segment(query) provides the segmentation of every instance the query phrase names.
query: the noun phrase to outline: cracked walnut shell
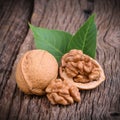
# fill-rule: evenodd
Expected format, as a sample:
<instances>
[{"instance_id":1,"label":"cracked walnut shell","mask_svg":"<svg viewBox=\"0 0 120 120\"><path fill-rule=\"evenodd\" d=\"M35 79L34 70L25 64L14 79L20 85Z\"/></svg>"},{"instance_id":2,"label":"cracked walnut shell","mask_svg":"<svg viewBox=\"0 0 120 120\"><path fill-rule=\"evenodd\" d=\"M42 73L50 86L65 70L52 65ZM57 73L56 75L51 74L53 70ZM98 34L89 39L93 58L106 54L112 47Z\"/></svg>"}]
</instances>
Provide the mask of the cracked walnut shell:
<instances>
[{"instance_id":1,"label":"cracked walnut shell","mask_svg":"<svg viewBox=\"0 0 120 120\"><path fill-rule=\"evenodd\" d=\"M103 71L101 67L98 62L87 55L83 54L84 53L80 50L72 49L74 50L72 50L68 53L67 53L63 56L61 60L60 73L61 78L70 80L74 83L73 84L77 86L78 88L87 90L88 89L92 89L96 87L100 84L105 80L105 76Z\"/></svg>"},{"instance_id":2,"label":"cracked walnut shell","mask_svg":"<svg viewBox=\"0 0 120 120\"><path fill-rule=\"evenodd\" d=\"M52 79L53 80L56 79L58 74L58 64L56 60L53 55L44 50L33 50L26 52L22 57L18 63L16 69L16 81L19 88L24 92L28 94L32 94L41 95L45 94L45 90L48 85Z\"/></svg>"},{"instance_id":3,"label":"cracked walnut shell","mask_svg":"<svg viewBox=\"0 0 120 120\"><path fill-rule=\"evenodd\" d=\"M61 79L57 79L52 81L51 82L46 89L48 99L49 99L52 104L59 104L66 105L74 103L74 101L79 102L80 100L80 96L79 89L75 86L69 81L66 80L62 81Z\"/></svg>"}]
</instances>

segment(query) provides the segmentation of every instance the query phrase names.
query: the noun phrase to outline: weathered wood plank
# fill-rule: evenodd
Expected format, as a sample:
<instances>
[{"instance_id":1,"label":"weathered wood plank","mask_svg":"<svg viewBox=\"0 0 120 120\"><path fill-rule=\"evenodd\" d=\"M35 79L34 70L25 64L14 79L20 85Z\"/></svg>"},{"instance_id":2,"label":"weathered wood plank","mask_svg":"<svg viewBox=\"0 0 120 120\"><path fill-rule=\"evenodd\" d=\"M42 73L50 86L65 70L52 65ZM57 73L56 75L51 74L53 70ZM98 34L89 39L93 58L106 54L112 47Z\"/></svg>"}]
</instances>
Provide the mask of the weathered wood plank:
<instances>
[{"instance_id":1,"label":"weathered wood plank","mask_svg":"<svg viewBox=\"0 0 120 120\"><path fill-rule=\"evenodd\" d=\"M102 105L102 109L98 109L97 107L97 111L99 111L102 120L103 119L109 119L113 120L120 119L120 96L119 92L120 88L120 80L119 82L120 76L119 74L120 70L120 54L119 56L120 48L120 12L119 14L120 8L120 2L118 1L107 1L107 0L103 2L97 1L95 1L95 4L94 11L98 12L96 22L98 26L99 31L98 38L98 44L97 51L98 55L97 57L99 61L99 62L103 67L105 71L106 77L106 81L102 84L100 90L98 87L98 92L101 91L99 96L97 93L96 100L98 105ZM93 109L93 119L95 115L98 120L100 116L96 116L96 109ZM101 89L105 90L102 93Z\"/></svg>"},{"instance_id":2,"label":"weathered wood plank","mask_svg":"<svg viewBox=\"0 0 120 120\"><path fill-rule=\"evenodd\" d=\"M21 1L13 0L10 1L8 0L4 1L1 1L0 4L1 8L0 6L0 119L3 120L7 119L9 117L10 109L13 104L12 105L14 98L14 94L17 89L16 88L16 84L13 78L12 80L9 79L12 71L12 67L13 65L19 50L20 46L22 43L23 42L28 30L28 22L30 18L31 13L33 8L32 1L26 0L28 1L22 0ZM20 110L18 109L15 110L17 111L13 111L12 116L13 116L12 118L14 119L14 116L18 116L17 113ZM19 103L15 103L19 106L21 105Z\"/></svg>"},{"instance_id":3,"label":"weathered wood plank","mask_svg":"<svg viewBox=\"0 0 120 120\"><path fill-rule=\"evenodd\" d=\"M0 30L1 34L0 45L0 57L3 58L3 62L0 63L0 91L1 95L0 102L0 119L4 120L7 119L12 120L16 119L23 120L59 120L80 120L78 119L85 120L120 120L120 80L119 82L120 74L120 40L120 4L119 0L107 0L103 1L95 0L66 0L34 0L34 8L31 19L31 23L37 26L46 27L46 28L64 30L73 33L78 29L91 13L96 13L96 22L98 29L98 34L97 41L98 39L97 48L97 54L96 58L105 70L106 77L106 81L97 88L93 90L87 91L81 91L81 97L82 101L69 106L61 106L57 105L55 106L51 105L45 96L42 97L25 95L17 88L14 75L15 71L16 64L22 54L27 51L34 48L33 37L30 29L27 34L27 21L29 20L32 7L32 1L26 1L16 2L14 1L6 3L3 5L8 4L7 8L3 7L2 11L4 11L0 13L0 25L3 25L4 20L1 20L4 18L5 20L10 22L5 31L4 29ZM23 14L23 18L21 24L24 28L20 28L19 23L21 19L15 19L16 10L21 3L22 5L18 11L22 11L18 14L18 16ZM6 20L4 17L3 14L5 10L11 11L8 15L12 18L9 20L6 12ZM8 39L11 33L11 29L15 31L12 35L11 40ZM21 45L19 53L16 59L20 44ZM19 27L13 27L16 22ZM14 6L11 10L10 6ZM18 37L16 36L20 36L23 35L23 37ZM6 38L3 36L8 36Z\"/></svg>"}]
</instances>

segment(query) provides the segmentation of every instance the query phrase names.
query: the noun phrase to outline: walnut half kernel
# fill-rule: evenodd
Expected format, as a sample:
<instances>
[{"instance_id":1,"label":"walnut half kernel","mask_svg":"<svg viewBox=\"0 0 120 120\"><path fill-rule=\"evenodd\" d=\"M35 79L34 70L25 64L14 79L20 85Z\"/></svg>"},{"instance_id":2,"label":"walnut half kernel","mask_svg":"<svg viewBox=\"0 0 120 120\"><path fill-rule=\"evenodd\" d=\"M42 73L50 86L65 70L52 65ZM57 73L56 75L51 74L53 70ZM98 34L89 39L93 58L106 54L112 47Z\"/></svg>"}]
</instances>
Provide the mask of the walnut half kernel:
<instances>
[{"instance_id":1,"label":"walnut half kernel","mask_svg":"<svg viewBox=\"0 0 120 120\"><path fill-rule=\"evenodd\" d=\"M52 80L51 82L46 89L48 99L49 99L52 104L59 104L66 105L74 103L74 101L79 102L80 100L80 93L78 88L72 84L71 83L70 81L65 81L67 80L62 81L61 79L55 79L57 80Z\"/></svg>"},{"instance_id":2,"label":"walnut half kernel","mask_svg":"<svg viewBox=\"0 0 120 120\"><path fill-rule=\"evenodd\" d=\"M74 50L72 50L68 53L67 53L62 57L61 62L60 71L60 75L62 79L68 79L72 81L73 81L73 82L78 88L83 89L92 89L96 87L105 80L105 76L103 71L101 67L98 62L87 55L83 54L84 53L80 50L72 49Z\"/></svg>"}]
</instances>

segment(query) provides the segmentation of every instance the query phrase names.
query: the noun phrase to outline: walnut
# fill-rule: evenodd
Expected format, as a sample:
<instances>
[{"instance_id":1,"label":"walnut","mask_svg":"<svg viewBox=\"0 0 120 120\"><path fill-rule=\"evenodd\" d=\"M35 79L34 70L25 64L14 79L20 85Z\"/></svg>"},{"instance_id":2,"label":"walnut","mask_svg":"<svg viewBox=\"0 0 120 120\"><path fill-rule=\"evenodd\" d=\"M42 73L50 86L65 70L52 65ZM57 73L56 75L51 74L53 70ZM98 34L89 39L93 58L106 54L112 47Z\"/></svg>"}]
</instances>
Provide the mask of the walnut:
<instances>
[{"instance_id":1,"label":"walnut","mask_svg":"<svg viewBox=\"0 0 120 120\"><path fill-rule=\"evenodd\" d=\"M26 52L22 57L18 63L16 69L16 81L18 85L19 88L24 92L28 94L32 94L41 95L45 94L45 90L48 85L52 79L53 80L56 79L56 78L58 74L58 64L55 58L51 54L44 50L33 50Z\"/></svg>"},{"instance_id":2,"label":"walnut","mask_svg":"<svg viewBox=\"0 0 120 120\"><path fill-rule=\"evenodd\" d=\"M61 79L55 79L57 80L52 80L51 82L46 89L48 99L49 99L52 104L59 104L66 105L74 103L74 101L79 102L80 100L80 94L78 88L71 83L70 81L65 81L67 80L62 81Z\"/></svg>"},{"instance_id":3,"label":"walnut","mask_svg":"<svg viewBox=\"0 0 120 120\"><path fill-rule=\"evenodd\" d=\"M77 87L81 89L91 89L97 87L101 82L105 80L105 76L103 71L101 67L98 62L87 55L83 54L84 53L80 50L72 49L74 50L72 50L68 53L67 53L63 56L61 60L60 73L61 78L66 79L72 80Z\"/></svg>"}]
</instances>

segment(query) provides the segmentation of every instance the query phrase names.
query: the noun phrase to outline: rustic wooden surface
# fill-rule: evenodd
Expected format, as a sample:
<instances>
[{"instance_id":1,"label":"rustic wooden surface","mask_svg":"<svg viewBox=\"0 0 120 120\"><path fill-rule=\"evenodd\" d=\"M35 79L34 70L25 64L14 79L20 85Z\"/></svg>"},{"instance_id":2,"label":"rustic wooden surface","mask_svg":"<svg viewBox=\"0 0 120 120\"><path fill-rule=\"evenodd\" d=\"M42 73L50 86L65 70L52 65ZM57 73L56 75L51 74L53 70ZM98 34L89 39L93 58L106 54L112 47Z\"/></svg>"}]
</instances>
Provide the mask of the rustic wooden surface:
<instances>
[{"instance_id":1,"label":"rustic wooden surface","mask_svg":"<svg viewBox=\"0 0 120 120\"><path fill-rule=\"evenodd\" d=\"M63 120L120 120L120 1L118 0L56 0L0 0L0 120ZM106 77L106 81L97 88L93 90L87 91L81 91L81 97L82 101L80 103L76 103L72 105L66 106L62 106L58 105L54 106L50 104L50 103L45 96L42 97L26 95L19 90L16 84L14 75L15 71L16 64L22 54L27 50L34 49L33 36L28 26L28 20L34 25L54 29L64 30L69 32L74 33L88 17L91 13L96 13L96 22L98 30L97 43L97 54L96 58L103 68L105 72Z\"/></svg>"}]
</instances>

